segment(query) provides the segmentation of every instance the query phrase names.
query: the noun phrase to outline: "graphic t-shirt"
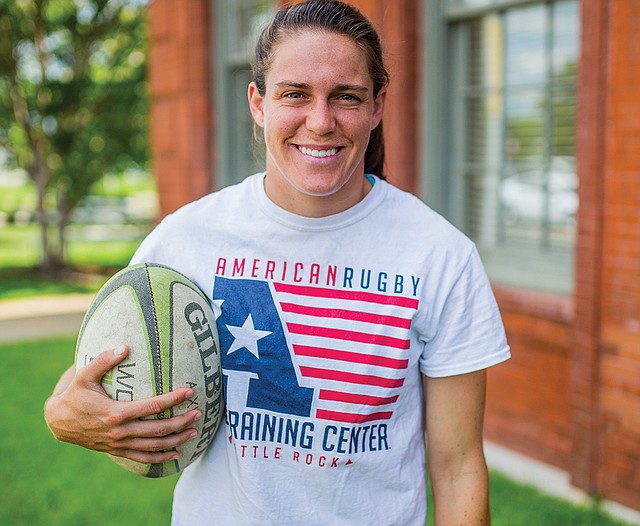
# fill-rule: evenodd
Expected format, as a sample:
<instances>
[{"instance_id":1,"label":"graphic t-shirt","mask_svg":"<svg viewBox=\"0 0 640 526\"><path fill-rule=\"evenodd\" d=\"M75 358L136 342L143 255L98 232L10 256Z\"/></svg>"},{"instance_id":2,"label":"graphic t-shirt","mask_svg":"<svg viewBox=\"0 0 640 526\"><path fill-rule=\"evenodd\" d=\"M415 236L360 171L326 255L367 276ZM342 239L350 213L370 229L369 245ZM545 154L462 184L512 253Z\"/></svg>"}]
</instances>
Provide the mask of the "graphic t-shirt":
<instances>
[{"instance_id":1,"label":"graphic t-shirt","mask_svg":"<svg viewBox=\"0 0 640 526\"><path fill-rule=\"evenodd\" d=\"M264 174L255 174L239 184L206 196L169 216L146 238L132 261L166 264L188 276L210 297L218 332L224 377L226 417L208 451L184 472L176 487L173 509L173 525L345 525L374 524L424 525L426 513L425 453L421 375L446 376L476 371L508 359L509 351L497 306L473 243L418 199L378 179L364 200L348 210L325 218L306 218L287 212L270 201L264 192Z\"/></svg>"}]
</instances>

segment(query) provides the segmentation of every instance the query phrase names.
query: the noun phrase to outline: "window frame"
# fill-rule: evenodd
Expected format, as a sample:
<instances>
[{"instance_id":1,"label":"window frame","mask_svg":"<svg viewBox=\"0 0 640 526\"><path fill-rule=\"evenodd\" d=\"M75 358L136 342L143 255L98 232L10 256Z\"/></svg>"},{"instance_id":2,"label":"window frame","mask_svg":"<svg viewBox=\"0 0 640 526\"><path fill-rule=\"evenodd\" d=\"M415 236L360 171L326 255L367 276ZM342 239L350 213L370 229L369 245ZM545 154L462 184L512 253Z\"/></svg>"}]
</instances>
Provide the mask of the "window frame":
<instances>
[{"instance_id":1,"label":"window frame","mask_svg":"<svg viewBox=\"0 0 640 526\"><path fill-rule=\"evenodd\" d=\"M212 98L215 104L214 126L217 132L213 134L212 148L216 153L213 160L214 187L218 189L238 182L264 167L262 163L255 159L252 168L246 169L248 159L241 159L242 151L237 147L238 139L246 130L239 129L243 125L242 112L235 111L241 107L230 103L238 95L234 85L235 76L250 68L252 50L248 48L244 50L238 48L234 44L242 44L242 39L238 32L240 26L238 9L239 5L235 0L211 0L213 12L211 31L214 37L211 41L211 56L214 62L212 87L214 91ZM256 143L252 135L248 140L255 153ZM245 108L248 114L248 103Z\"/></svg>"}]
</instances>

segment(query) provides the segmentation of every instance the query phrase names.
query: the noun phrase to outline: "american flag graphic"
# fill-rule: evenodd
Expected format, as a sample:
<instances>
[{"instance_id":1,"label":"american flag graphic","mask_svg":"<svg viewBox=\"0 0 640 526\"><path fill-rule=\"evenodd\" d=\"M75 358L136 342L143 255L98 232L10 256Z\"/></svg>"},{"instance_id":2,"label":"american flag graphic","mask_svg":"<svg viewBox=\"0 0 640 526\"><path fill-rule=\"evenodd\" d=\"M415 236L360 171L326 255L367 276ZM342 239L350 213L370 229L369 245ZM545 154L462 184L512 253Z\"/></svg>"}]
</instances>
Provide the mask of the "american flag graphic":
<instances>
[{"instance_id":1,"label":"american flag graphic","mask_svg":"<svg viewBox=\"0 0 640 526\"><path fill-rule=\"evenodd\" d=\"M408 367L409 337L411 320L418 307L418 299L396 295L291 284L217 277L214 288L214 303L220 304L221 314L217 320L222 352L223 369L228 376L238 371L253 374L247 397L247 406L303 416L311 416L323 420L352 424L388 420L391 416Z\"/></svg>"},{"instance_id":2,"label":"american flag graphic","mask_svg":"<svg viewBox=\"0 0 640 526\"><path fill-rule=\"evenodd\" d=\"M304 384L315 388L317 393L316 418L342 422L357 423L389 419L398 396L395 392L403 385L405 372L408 366L409 332L412 316L418 305L417 299L375 293L275 283L274 287L276 298L284 315L287 333L301 376L307 380Z\"/></svg>"}]
</instances>

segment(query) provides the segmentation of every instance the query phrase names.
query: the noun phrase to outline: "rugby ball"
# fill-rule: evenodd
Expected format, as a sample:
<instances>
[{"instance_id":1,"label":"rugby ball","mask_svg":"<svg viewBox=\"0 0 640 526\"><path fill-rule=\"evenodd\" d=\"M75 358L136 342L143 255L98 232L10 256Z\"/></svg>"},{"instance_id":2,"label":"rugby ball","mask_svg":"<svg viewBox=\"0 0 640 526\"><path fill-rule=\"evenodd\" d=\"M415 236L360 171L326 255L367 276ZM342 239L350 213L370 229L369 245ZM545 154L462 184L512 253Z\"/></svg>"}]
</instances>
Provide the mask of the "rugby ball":
<instances>
[{"instance_id":1,"label":"rugby ball","mask_svg":"<svg viewBox=\"0 0 640 526\"><path fill-rule=\"evenodd\" d=\"M127 357L103 377L102 386L112 399L123 401L139 400L166 393L179 387L190 386L195 393L190 400L151 418L162 419L198 408L204 416L192 425L199 431L197 437L177 448L179 456L178 460L155 464L144 464L120 457L110 456L116 463L132 473L147 477L164 477L181 471L204 452L218 429L223 413L222 380L218 337L213 313L207 298L195 284L181 274L167 267L154 264L138 264L123 269L105 283L91 304L84 318L76 345L75 367L78 371L103 351L127 345L129 349Z\"/></svg>"}]
</instances>

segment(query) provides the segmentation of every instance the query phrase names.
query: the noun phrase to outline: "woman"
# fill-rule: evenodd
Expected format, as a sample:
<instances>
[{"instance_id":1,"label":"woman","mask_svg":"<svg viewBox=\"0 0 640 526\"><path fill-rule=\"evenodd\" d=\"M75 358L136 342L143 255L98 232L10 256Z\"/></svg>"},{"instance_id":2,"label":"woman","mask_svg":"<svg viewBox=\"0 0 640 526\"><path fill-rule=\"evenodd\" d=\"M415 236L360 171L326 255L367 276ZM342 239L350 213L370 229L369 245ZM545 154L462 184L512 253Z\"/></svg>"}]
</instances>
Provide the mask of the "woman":
<instances>
[{"instance_id":1,"label":"woman","mask_svg":"<svg viewBox=\"0 0 640 526\"><path fill-rule=\"evenodd\" d=\"M215 308L225 377L226 422L205 455L185 471L176 488L173 513L174 524L425 524L426 508L424 416L437 524L489 524L487 471L482 448L486 368L510 357L497 308L473 243L417 199L388 185L382 177L383 150L381 124L388 80L377 34L360 12L342 2L313 0L279 11L257 44L253 81L248 88L249 105L256 124L264 130L267 171L191 204L166 218L143 243L132 261L162 263L183 272L210 294ZM192 438L191 424L202 415L195 411L158 423L139 420L184 401L192 393L186 388L146 401L119 404L108 399L100 387L100 377L123 358L127 349L106 352L77 374L66 372L46 405L46 418L56 438L143 462L163 462L173 457L169 449Z\"/></svg>"}]
</instances>

